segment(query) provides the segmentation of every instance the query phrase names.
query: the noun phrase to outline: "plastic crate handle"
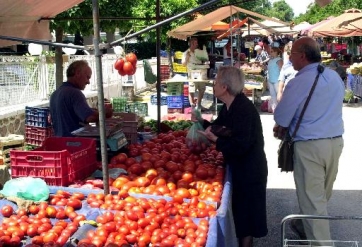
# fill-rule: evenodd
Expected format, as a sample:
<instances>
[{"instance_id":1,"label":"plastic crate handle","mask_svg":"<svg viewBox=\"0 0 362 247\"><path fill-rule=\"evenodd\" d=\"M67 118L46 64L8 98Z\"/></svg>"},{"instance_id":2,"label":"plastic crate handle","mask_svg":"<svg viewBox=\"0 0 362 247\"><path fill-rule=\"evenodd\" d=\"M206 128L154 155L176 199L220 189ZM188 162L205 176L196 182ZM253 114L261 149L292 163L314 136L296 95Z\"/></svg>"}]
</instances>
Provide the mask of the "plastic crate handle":
<instances>
[{"instance_id":1,"label":"plastic crate handle","mask_svg":"<svg viewBox=\"0 0 362 247\"><path fill-rule=\"evenodd\" d=\"M75 142L69 141L67 143L66 141L66 146L78 147L82 146L82 143L78 141L73 141Z\"/></svg>"},{"instance_id":2,"label":"plastic crate handle","mask_svg":"<svg viewBox=\"0 0 362 247\"><path fill-rule=\"evenodd\" d=\"M31 162L42 162L43 160L43 156L37 155L27 155L26 157L26 161Z\"/></svg>"}]
</instances>

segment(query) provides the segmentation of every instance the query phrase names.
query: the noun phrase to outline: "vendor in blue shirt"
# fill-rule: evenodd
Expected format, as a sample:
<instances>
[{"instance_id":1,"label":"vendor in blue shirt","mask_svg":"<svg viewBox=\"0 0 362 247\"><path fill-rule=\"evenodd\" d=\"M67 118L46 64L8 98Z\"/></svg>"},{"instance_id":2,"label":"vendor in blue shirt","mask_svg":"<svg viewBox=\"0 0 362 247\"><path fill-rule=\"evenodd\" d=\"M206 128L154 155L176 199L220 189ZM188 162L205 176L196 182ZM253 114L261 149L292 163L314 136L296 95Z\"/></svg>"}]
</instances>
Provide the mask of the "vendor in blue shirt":
<instances>
[{"instance_id":1,"label":"vendor in blue shirt","mask_svg":"<svg viewBox=\"0 0 362 247\"><path fill-rule=\"evenodd\" d=\"M54 133L55 136L68 137L72 137L71 131L72 132L91 122L98 122L99 118L99 113L97 110L90 107L87 102L85 96L82 91L90 81L92 75L92 71L87 62L83 60L79 60L70 64L66 71L67 79L58 89L54 91L50 98L50 112ZM108 108L105 108L106 113L106 117L112 116L112 109Z\"/></svg>"}]
</instances>

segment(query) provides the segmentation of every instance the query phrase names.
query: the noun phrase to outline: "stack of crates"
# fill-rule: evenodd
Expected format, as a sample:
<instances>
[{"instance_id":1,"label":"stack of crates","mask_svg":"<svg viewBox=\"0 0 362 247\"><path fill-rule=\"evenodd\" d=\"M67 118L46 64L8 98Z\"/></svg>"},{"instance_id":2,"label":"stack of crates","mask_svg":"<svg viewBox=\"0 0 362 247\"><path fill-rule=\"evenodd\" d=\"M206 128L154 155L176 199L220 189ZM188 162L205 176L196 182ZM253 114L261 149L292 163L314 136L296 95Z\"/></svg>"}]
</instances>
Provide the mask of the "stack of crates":
<instances>
[{"instance_id":1,"label":"stack of crates","mask_svg":"<svg viewBox=\"0 0 362 247\"><path fill-rule=\"evenodd\" d=\"M176 53L175 51L174 57L173 68L173 72L180 73L187 73L187 69L186 66L183 66L182 63L183 52L179 51L177 51Z\"/></svg>"},{"instance_id":2,"label":"stack of crates","mask_svg":"<svg viewBox=\"0 0 362 247\"><path fill-rule=\"evenodd\" d=\"M161 58L160 71L161 76L160 77L161 81L167 80L170 79L170 68L168 60L168 58Z\"/></svg>"},{"instance_id":3,"label":"stack of crates","mask_svg":"<svg viewBox=\"0 0 362 247\"><path fill-rule=\"evenodd\" d=\"M184 95L184 82L173 82L167 84L167 99L168 113L183 113L184 111L185 104Z\"/></svg>"},{"instance_id":4,"label":"stack of crates","mask_svg":"<svg viewBox=\"0 0 362 247\"><path fill-rule=\"evenodd\" d=\"M24 135L19 135L11 134L6 137L0 137L0 165L10 165L10 150L23 150L24 148Z\"/></svg>"},{"instance_id":5,"label":"stack of crates","mask_svg":"<svg viewBox=\"0 0 362 247\"><path fill-rule=\"evenodd\" d=\"M120 117L122 122L122 130L129 144L133 144L137 143L138 133L137 134L138 122L138 117L136 114L132 113L114 113L114 117Z\"/></svg>"},{"instance_id":6,"label":"stack of crates","mask_svg":"<svg viewBox=\"0 0 362 247\"><path fill-rule=\"evenodd\" d=\"M127 99L126 97L121 97L119 98L111 98L111 102L113 111L116 112L124 112L126 111Z\"/></svg>"},{"instance_id":7,"label":"stack of crates","mask_svg":"<svg viewBox=\"0 0 362 247\"><path fill-rule=\"evenodd\" d=\"M45 140L53 135L53 129L51 125L50 116L50 112L49 107L30 107L26 106L25 111L25 143L33 146L38 147L42 146Z\"/></svg>"},{"instance_id":8,"label":"stack of crates","mask_svg":"<svg viewBox=\"0 0 362 247\"><path fill-rule=\"evenodd\" d=\"M184 98L184 108L192 107L191 106L189 100L189 89L188 82L184 82L183 92Z\"/></svg>"},{"instance_id":9,"label":"stack of crates","mask_svg":"<svg viewBox=\"0 0 362 247\"><path fill-rule=\"evenodd\" d=\"M135 113L137 116L142 117L148 116L148 104L145 102L129 102L131 103L127 103L125 112L130 113Z\"/></svg>"},{"instance_id":10,"label":"stack of crates","mask_svg":"<svg viewBox=\"0 0 362 247\"><path fill-rule=\"evenodd\" d=\"M130 113L134 113L141 117L147 116L148 114L148 104L144 102L129 102L126 97L121 97L119 98L111 98L112 107L114 112L114 113L125 112Z\"/></svg>"}]
</instances>

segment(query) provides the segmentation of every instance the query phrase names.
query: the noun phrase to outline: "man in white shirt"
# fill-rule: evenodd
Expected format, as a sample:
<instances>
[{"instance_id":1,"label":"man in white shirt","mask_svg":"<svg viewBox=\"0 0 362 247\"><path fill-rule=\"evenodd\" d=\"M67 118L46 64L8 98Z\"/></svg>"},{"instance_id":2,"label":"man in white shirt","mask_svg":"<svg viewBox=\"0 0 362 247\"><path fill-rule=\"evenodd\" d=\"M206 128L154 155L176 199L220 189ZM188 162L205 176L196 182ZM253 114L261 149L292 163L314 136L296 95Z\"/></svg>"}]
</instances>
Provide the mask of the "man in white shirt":
<instances>
[{"instance_id":1,"label":"man in white shirt","mask_svg":"<svg viewBox=\"0 0 362 247\"><path fill-rule=\"evenodd\" d=\"M202 64L202 63L195 55L195 50L197 49L198 45L198 41L196 37L192 37L189 42L189 49L184 52L182 60L182 65L187 67L187 69L189 76L188 75L189 79L191 76L190 74L191 70L195 69L194 66L196 64ZM202 100L206 89L206 85L205 82L190 82L189 80L189 101L192 107L195 107L197 103L197 108L201 110L202 110L201 103ZM198 91L197 100L197 102L195 100L195 94L196 90Z\"/></svg>"}]
</instances>

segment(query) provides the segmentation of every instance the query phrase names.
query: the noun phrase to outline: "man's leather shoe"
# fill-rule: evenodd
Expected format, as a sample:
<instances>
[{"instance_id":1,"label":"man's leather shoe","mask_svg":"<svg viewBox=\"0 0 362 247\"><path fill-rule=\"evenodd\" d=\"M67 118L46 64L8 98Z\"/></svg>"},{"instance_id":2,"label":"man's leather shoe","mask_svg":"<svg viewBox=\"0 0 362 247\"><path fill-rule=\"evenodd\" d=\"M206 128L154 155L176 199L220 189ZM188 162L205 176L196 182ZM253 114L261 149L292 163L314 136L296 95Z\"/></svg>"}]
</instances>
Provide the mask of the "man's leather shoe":
<instances>
[{"instance_id":1,"label":"man's leather shoe","mask_svg":"<svg viewBox=\"0 0 362 247\"><path fill-rule=\"evenodd\" d=\"M300 219L294 219L290 221L290 227L294 234L295 233L301 240L305 240L307 239L306 234L304 230L303 225Z\"/></svg>"}]
</instances>

